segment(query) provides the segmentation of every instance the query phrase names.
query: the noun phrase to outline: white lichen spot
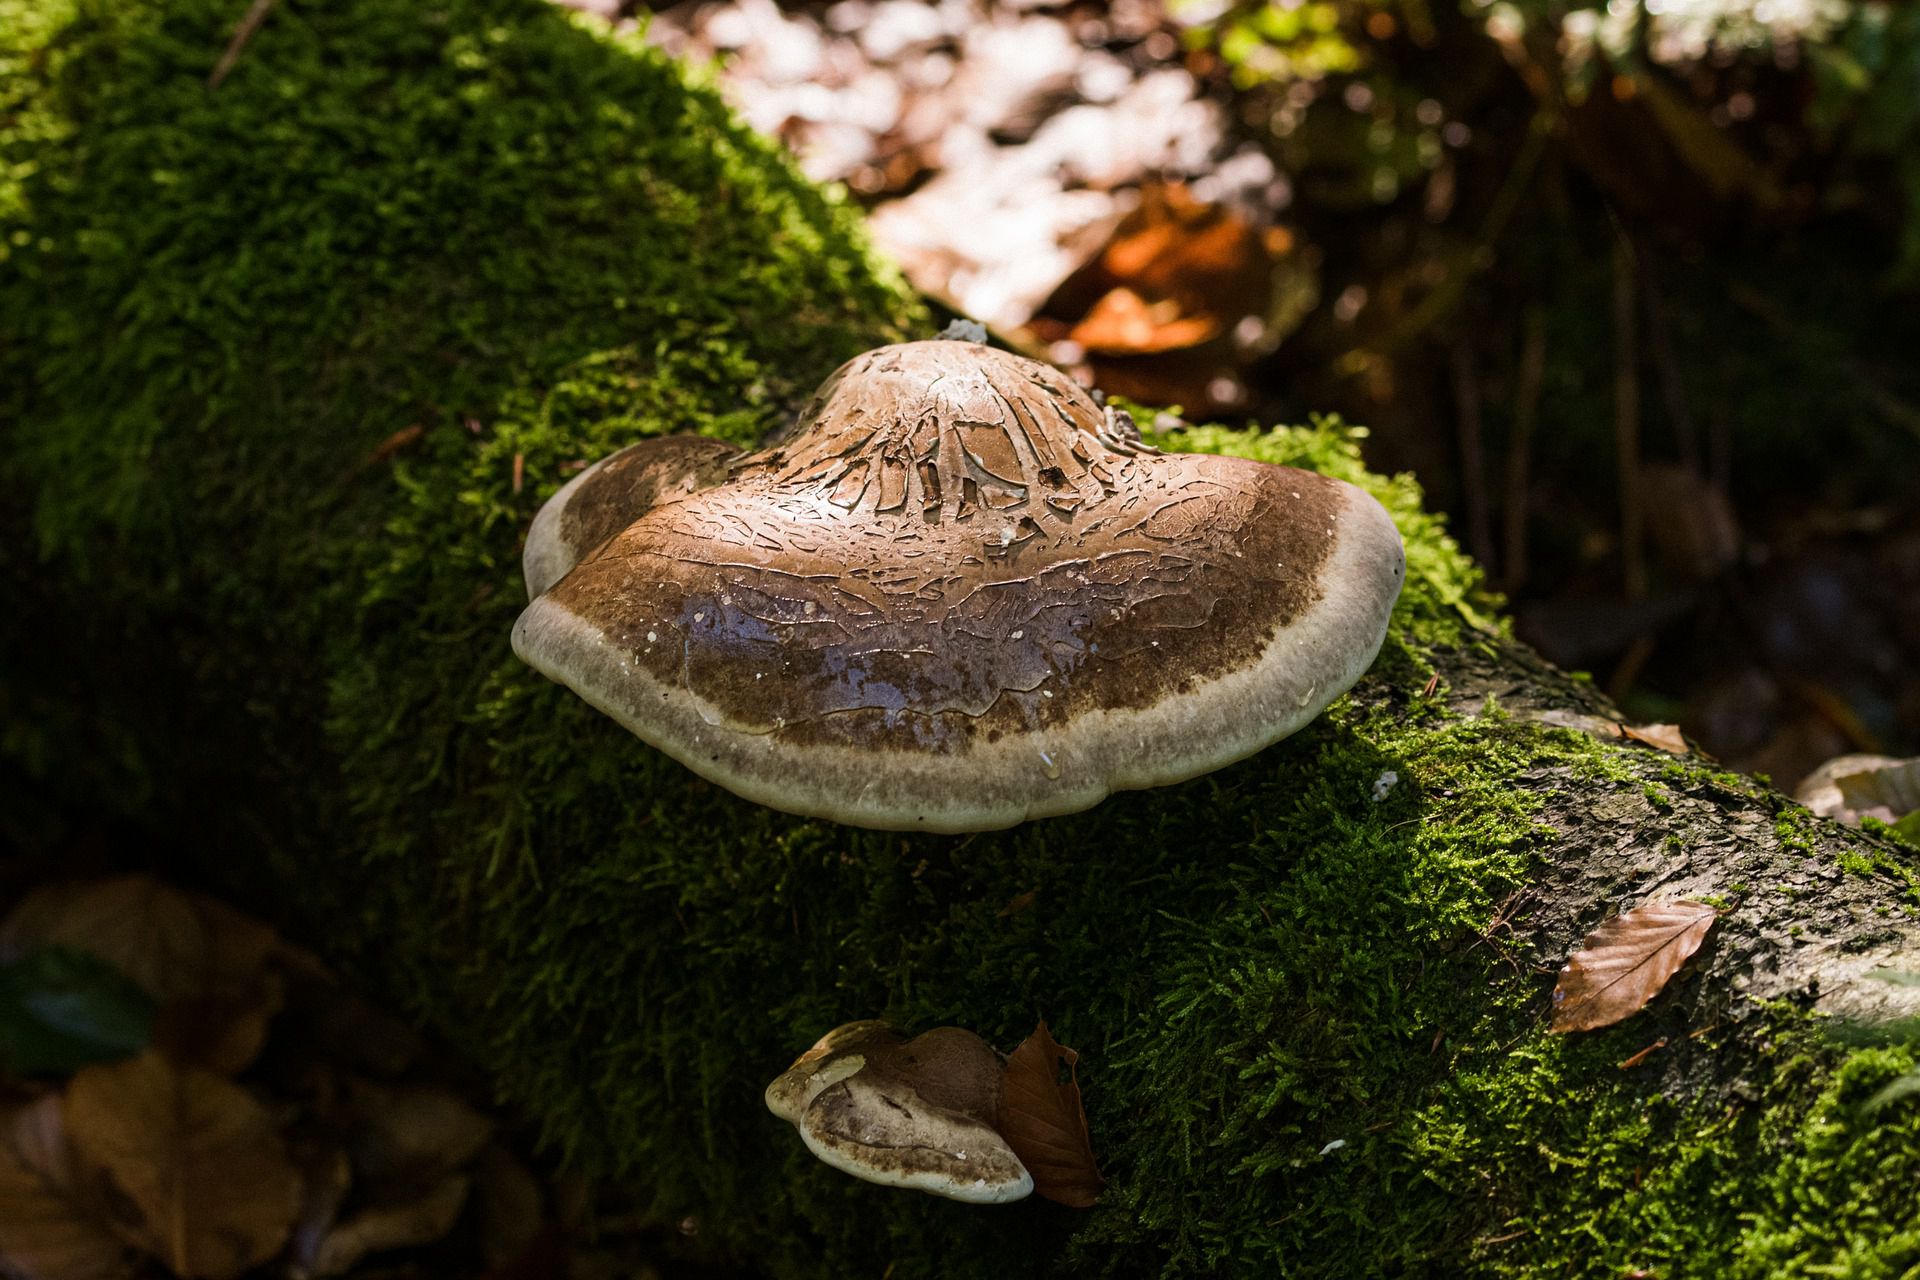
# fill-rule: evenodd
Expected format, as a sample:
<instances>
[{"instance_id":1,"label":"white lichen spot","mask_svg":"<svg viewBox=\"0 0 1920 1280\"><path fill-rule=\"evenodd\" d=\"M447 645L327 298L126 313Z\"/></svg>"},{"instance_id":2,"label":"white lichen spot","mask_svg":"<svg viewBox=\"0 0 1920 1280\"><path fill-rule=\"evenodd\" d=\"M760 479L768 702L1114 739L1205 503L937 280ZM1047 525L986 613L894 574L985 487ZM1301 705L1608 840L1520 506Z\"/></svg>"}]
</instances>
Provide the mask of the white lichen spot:
<instances>
[{"instance_id":1,"label":"white lichen spot","mask_svg":"<svg viewBox=\"0 0 1920 1280\"><path fill-rule=\"evenodd\" d=\"M1011 633L1010 638L1013 640L1017 640L1022 639L1024 634L1023 630L1016 630Z\"/></svg>"},{"instance_id":2,"label":"white lichen spot","mask_svg":"<svg viewBox=\"0 0 1920 1280\"><path fill-rule=\"evenodd\" d=\"M988 333L986 327L979 322L957 317L935 336L939 339L963 341L981 344L988 342Z\"/></svg>"},{"instance_id":3,"label":"white lichen spot","mask_svg":"<svg viewBox=\"0 0 1920 1280\"><path fill-rule=\"evenodd\" d=\"M657 632L650 630L647 634L646 639L649 644L657 642L658 638Z\"/></svg>"},{"instance_id":4,"label":"white lichen spot","mask_svg":"<svg viewBox=\"0 0 1920 1280\"><path fill-rule=\"evenodd\" d=\"M1399 776L1395 770L1386 770L1381 773L1374 783L1372 789L1372 798L1375 803L1383 802L1387 798L1399 781Z\"/></svg>"}]
</instances>

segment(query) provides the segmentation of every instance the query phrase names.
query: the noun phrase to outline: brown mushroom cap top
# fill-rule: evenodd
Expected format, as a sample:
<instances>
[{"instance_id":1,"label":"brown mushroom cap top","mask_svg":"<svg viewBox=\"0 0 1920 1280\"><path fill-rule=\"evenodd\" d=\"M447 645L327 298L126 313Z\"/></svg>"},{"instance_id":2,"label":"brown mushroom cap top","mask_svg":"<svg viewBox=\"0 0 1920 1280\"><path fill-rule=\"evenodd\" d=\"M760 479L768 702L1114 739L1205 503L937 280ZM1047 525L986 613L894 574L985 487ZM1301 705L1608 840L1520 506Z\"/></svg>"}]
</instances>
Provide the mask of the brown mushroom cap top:
<instances>
[{"instance_id":1,"label":"brown mushroom cap top","mask_svg":"<svg viewBox=\"0 0 1920 1280\"><path fill-rule=\"evenodd\" d=\"M766 1089L768 1109L797 1127L806 1146L825 1163L867 1181L922 1190L948 1198L977 1203L1001 1203L1025 1197L1033 1188L1031 1176L996 1128L1004 1067L1002 1057L975 1033L957 1027L936 1028L907 1041L886 1023L861 1021L830 1031Z\"/></svg>"},{"instance_id":2,"label":"brown mushroom cap top","mask_svg":"<svg viewBox=\"0 0 1920 1280\"><path fill-rule=\"evenodd\" d=\"M1157 454L1132 444L1097 403L1053 367L968 342L933 341L879 348L842 366L774 445L733 462L725 480L633 506L630 524L591 550L561 554L540 575L564 574L523 614L513 637L520 656L708 778L770 806L868 827L983 830L1088 807L1113 790L1178 782L1250 754L1307 722L1364 672L1378 649L1404 572L1399 536L1383 509L1359 489L1315 474L1229 457Z\"/></svg>"}]
</instances>

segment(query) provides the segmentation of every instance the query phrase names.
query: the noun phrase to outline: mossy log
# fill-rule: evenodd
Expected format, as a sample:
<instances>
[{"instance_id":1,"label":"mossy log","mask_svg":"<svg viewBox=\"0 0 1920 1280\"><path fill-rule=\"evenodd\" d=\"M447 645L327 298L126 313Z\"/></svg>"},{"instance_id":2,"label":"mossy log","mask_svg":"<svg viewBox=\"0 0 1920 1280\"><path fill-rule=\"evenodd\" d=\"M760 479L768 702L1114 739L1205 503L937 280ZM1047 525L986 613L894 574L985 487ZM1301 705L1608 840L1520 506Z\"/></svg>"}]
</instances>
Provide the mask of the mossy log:
<instances>
[{"instance_id":1,"label":"mossy log","mask_svg":"<svg viewBox=\"0 0 1920 1280\"><path fill-rule=\"evenodd\" d=\"M512 660L520 539L537 505L577 464L645 434L696 430L750 442L848 354L929 327L919 308L865 254L856 223L663 58L526 0L284 0L215 89L206 83L244 6L225 0L0 0L0 422L4 422L0 738L13 779L160 833L166 856L267 908L461 1048L572 1166L634 1179L662 1221L697 1221L693 1248L787 1275L1900 1275L1920 1263L1920 1121L1859 1104L1914 1063L1906 1046L1844 1044L1832 1028L1907 989L1863 977L1912 946L1916 860L1903 844L1818 822L1760 782L1585 730L1606 704L1514 643L1410 482L1367 475L1346 428L1181 431L1157 443L1307 464L1368 485L1397 517L1409 548L1409 584L1374 672L1306 732L1218 774L998 834L926 838L857 831L759 809L708 786ZM991 1211L863 1185L820 1167L760 1104L761 1087L823 1029L864 1016L972 1027L1008 1048L1044 1016L1081 1059L1093 1138L1112 1185L1091 1212L1032 1201ZM1691 893L1728 906L1705 949L1651 1007L1610 1031L1556 1038L1544 1024L1557 965L1611 909Z\"/></svg>"}]
</instances>

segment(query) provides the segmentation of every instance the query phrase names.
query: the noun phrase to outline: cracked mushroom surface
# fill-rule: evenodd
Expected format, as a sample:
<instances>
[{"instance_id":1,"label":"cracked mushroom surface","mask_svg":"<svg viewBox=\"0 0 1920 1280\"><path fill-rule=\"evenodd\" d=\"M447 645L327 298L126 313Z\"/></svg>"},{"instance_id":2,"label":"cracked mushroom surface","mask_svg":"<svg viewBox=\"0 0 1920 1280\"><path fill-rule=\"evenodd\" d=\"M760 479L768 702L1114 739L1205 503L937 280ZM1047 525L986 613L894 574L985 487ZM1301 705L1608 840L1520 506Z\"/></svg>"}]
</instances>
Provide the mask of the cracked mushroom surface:
<instances>
[{"instance_id":1,"label":"cracked mushroom surface","mask_svg":"<svg viewBox=\"0 0 1920 1280\"><path fill-rule=\"evenodd\" d=\"M967 341L932 340L877 348L841 366L769 448L732 458L679 438L642 442L575 480L553 502L596 513L590 530L563 541L566 516L538 517L526 549L532 601L513 631L515 652L655 746L727 789L771 807L866 827L954 832L991 829L1087 808L1114 791L1176 783L1241 759L1303 726L1363 674L1377 653L1405 573L1400 538L1385 510L1359 488L1309 472L1224 456L1162 454L1140 445L1068 377L1050 366Z\"/></svg>"},{"instance_id":2,"label":"cracked mushroom surface","mask_svg":"<svg viewBox=\"0 0 1920 1280\"><path fill-rule=\"evenodd\" d=\"M1032 1177L996 1128L1004 1067L1003 1058L975 1033L956 1027L935 1028L909 1040L885 1023L864 1020L830 1031L769 1086L764 1097L770 1112L795 1125L808 1149L827 1165L872 1183L910 1188L969 1203L1004 1203L1023 1198L1033 1191Z\"/></svg>"}]
</instances>

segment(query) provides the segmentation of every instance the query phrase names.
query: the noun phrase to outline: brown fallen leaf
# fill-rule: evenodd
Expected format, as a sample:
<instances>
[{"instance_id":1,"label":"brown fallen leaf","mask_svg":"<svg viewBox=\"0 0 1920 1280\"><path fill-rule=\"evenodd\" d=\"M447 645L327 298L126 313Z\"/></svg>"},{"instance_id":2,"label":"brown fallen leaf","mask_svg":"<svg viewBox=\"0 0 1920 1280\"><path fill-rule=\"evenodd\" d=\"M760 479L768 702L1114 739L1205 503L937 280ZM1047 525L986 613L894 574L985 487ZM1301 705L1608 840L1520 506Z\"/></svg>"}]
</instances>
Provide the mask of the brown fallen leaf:
<instances>
[{"instance_id":1,"label":"brown fallen leaf","mask_svg":"<svg viewBox=\"0 0 1920 1280\"><path fill-rule=\"evenodd\" d=\"M1920 810L1920 758L1893 761L1884 765L1837 774L1834 780L1848 809L1877 816L1883 810L1892 821Z\"/></svg>"},{"instance_id":2,"label":"brown fallen leaf","mask_svg":"<svg viewBox=\"0 0 1920 1280\"><path fill-rule=\"evenodd\" d=\"M1199 345L1217 336L1225 325L1217 315L1187 315L1178 299L1165 298L1150 302L1129 287L1120 286L1101 296L1070 332L1068 339L1090 352L1105 354L1149 354Z\"/></svg>"},{"instance_id":3,"label":"brown fallen leaf","mask_svg":"<svg viewBox=\"0 0 1920 1280\"><path fill-rule=\"evenodd\" d=\"M997 1128L1031 1174L1037 1195L1079 1209L1093 1206L1106 1182L1096 1166L1076 1074L1077 1053L1056 1043L1042 1019L1032 1034L1008 1057L1003 1075ZM1068 1066L1069 1078L1063 1083L1058 1076L1062 1061Z\"/></svg>"},{"instance_id":4,"label":"brown fallen leaf","mask_svg":"<svg viewBox=\"0 0 1920 1280\"><path fill-rule=\"evenodd\" d=\"M87 951L115 967L160 1002L197 996L206 988L214 946L208 927L188 896L148 876L128 875L95 881L73 881L50 884L27 894L0 925L0 960L16 958L41 946L64 945Z\"/></svg>"},{"instance_id":5,"label":"brown fallen leaf","mask_svg":"<svg viewBox=\"0 0 1920 1280\"><path fill-rule=\"evenodd\" d=\"M60 1095L49 1093L13 1116L0 1140L0 1271L40 1280L109 1280L132 1273L134 1256L99 1218L88 1210L77 1193L66 1147Z\"/></svg>"},{"instance_id":6,"label":"brown fallen leaf","mask_svg":"<svg viewBox=\"0 0 1920 1280\"><path fill-rule=\"evenodd\" d=\"M247 986L223 995L173 1001L161 1009L155 1024L153 1043L179 1064L200 1066L222 1075L235 1076L252 1063L264 1046L271 1021L284 1005L285 984L277 973L262 969Z\"/></svg>"},{"instance_id":7,"label":"brown fallen leaf","mask_svg":"<svg viewBox=\"0 0 1920 1280\"><path fill-rule=\"evenodd\" d=\"M1650 724L1641 726L1621 725L1619 730L1626 738L1675 754L1688 754L1689 748L1677 724Z\"/></svg>"},{"instance_id":8,"label":"brown fallen leaf","mask_svg":"<svg viewBox=\"0 0 1920 1280\"><path fill-rule=\"evenodd\" d=\"M146 875L125 875L98 880L56 883L32 892L0 923L0 959L11 959L42 946L63 945L91 952L123 973L163 1005L155 1030L156 1042L177 1060L232 1075L248 1066L264 1044L269 1024L283 1005L286 973L321 979L328 976L320 962L309 953L284 941L273 929L206 895L183 891Z\"/></svg>"},{"instance_id":9,"label":"brown fallen leaf","mask_svg":"<svg viewBox=\"0 0 1920 1280\"><path fill-rule=\"evenodd\" d=\"M360 1181L420 1184L436 1181L471 1163L493 1138L494 1122L451 1093L422 1087L391 1087L357 1079L348 1081L346 1107L342 1117L356 1176Z\"/></svg>"},{"instance_id":10,"label":"brown fallen leaf","mask_svg":"<svg viewBox=\"0 0 1920 1280\"><path fill-rule=\"evenodd\" d=\"M67 1087L66 1115L73 1156L83 1184L103 1191L100 1207L118 1236L156 1256L182 1280L229 1280L280 1251L301 1206L302 1188L267 1110L246 1091L207 1070L177 1066L155 1050L124 1062L82 1069Z\"/></svg>"},{"instance_id":11,"label":"brown fallen leaf","mask_svg":"<svg viewBox=\"0 0 1920 1280\"><path fill-rule=\"evenodd\" d=\"M1552 1031L1556 1033L1596 1029L1612 1025L1639 1011L1658 993L1702 943L1720 912L1709 904L1688 899L1653 901L1615 916L1589 935L1563 968L1553 993Z\"/></svg>"},{"instance_id":12,"label":"brown fallen leaf","mask_svg":"<svg viewBox=\"0 0 1920 1280\"><path fill-rule=\"evenodd\" d=\"M41 946L64 945L90 952L114 966L160 1002L226 995L255 981L260 970L272 966L317 977L327 976L323 965L309 953L284 941L273 929L206 895L180 890L150 876L136 874L49 884L27 895L0 924L0 960L12 959Z\"/></svg>"}]
</instances>

